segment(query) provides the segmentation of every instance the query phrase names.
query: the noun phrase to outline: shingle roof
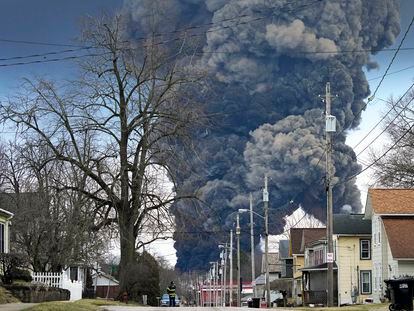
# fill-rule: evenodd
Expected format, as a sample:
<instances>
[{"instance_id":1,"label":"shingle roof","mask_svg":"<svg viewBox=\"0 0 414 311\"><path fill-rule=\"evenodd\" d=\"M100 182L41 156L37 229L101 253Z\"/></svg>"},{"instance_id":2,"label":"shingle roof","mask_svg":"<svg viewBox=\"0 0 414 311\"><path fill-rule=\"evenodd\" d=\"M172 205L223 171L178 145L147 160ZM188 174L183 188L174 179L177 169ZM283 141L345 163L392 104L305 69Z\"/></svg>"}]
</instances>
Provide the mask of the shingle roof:
<instances>
[{"instance_id":1,"label":"shingle roof","mask_svg":"<svg viewBox=\"0 0 414 311\"><path fill-rule=\"evenodd\" d=\"M299 254L301 253L300 248L301 250L302 234L302 230L303 232L304 228L291 228L290 231L290 255L295 254Z\"/></svg>"},{"instance_id":2,"label":"shingle roof","mask_svg":"<svg viewBox=\"0 0 414 311\"><path fill-rule=\"evenodd\" d=\"M307 229L303 230L303 235L301 248L301 252L304 253L305 249L306 246L315 241L322 239L326 239L326 228L305 228Z\"/></svg>"},{"instance_id":3,"label":"shingle roof","mask_svg":"<svg viewBox=\"0 0 414 311\"><path fill-rule=\"evenodd\" d=\"M364 219L364 214L333 214L333 234L364 234L371 235L371 219Z\"/></svg>"},{"instance_id":4,"label":"shingle roof","mask_svg":"<svg viewBox=\"0 0 414 311\"><path fill-rule=\"evenodd\" d=\"M394 258L407 258L414 259L414 245L412 237L414 225L414 217L383 217L383 221L388 240L391 250L392 254Z\"/></svg>"},{"instance_id":5,"label":"shingle roof","mask_svg":"<svg viewBox=\"0 0 414 311\"><path fill-rule=\"evenodd\" d=\"M414 214L414 189L388 189L370 188L368 194L370 200L373 211L377 214Z\"/></svg>"},{"instance_id":6,"label":"shingle roof","mask_svg":"<svg viewBox=\"0 0 414 311\"><path fill-rule=\"evenodd\" d=\"M289 257L289 240L280 240L279 243L279 255L280 259L290 258Z\"/></svg>"},{"instance_id":7,"label":"shingle roof","mask_svg":"<svg viewBox=\"0 0 414 311\"><path fill-rule=\"evenodd\" d=\"M305 245L313 241L320 239L326 235L326 228L290 228L291 246L291 251L290 255L295 254L303 254Z\"/></svg>"}]
</instances>

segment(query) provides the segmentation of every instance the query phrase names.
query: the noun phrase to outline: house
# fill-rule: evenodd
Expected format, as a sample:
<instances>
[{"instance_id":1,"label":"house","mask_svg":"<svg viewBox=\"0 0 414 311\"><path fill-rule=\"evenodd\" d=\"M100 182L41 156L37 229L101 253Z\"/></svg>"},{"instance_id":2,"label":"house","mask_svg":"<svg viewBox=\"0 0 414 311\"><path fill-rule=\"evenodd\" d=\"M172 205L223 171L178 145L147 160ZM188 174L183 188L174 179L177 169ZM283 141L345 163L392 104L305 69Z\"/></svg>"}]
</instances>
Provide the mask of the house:
<instances>
[{"instance_id":1,"label":"house","mask_svg":"<svg viewBox=\"0 0 414 311\"><path fill-rule=\"evenodd\" d=\"M269 254L268 252L269 272L269 281L270 283L277 279L279 279L281 274L281 270L279 262L279 253L274 252L270 252ZM256 292L258 296L265 297L266 287L266 280L265 276L266 268L265 254L262 254L262 258L261 273L255 280L255 284Z\"/></svg>"},{"instance_id":2,"label":"house","mask_svg":"<svg viewBox=\"0 0 414 311\"><path fill-rule=\"evenodd\" d=\"M292 271L293 260L289 254L289 240L279 240L279 264L281 272L280 278L275 280L271 282L271 291L281 292L285 293L285 297L290 301L292 297L293 275L293 269Z\"/></svg>"},{"instance_id":3,"label":"house","mask_svg":"<svg viewBox=\"0 0 414 311\"><path fill-rule=\"evenodd\" d=\"M368 192L365 211L365 217L372 220L372 255L373 271L371 277L373 281L372 289L374 302L379 302L384 299L385 291L384 280L404 275L414 275L414 244L412 238L414 223L414 189L389 189L371 188Z\"/></svg>"},{"instance_id":4,"label":"house","mask_svg":"<svg viewBox=\"0 0 414 311\"><path fill-rule=\"evenodd\" d=\"M318 240L317 239L326 235L326 228L291 228L290 231L289 258L290 256L292 259L292 274L293 278L292 285L292 295L295 305L302 305L302 272L301 270L304 266L304 245L310 241Z\"/></svg>"},{"instance_id":5,"label":"house","mask_svg":"<svg viewBox=\"0 0 414 311\"><path fill-rule=\"evenodd\" d=\"M115 299L118 297L119 291L119 281L117 280L112 276L103 272L100 271L97 273L92 274L92 281L94 288L96 297L103 298L108 298Z\"/></svg>"},{"instance_id":6,"label":"house","mask_svg":"<svg viewBox=\"0 0 414 311\"><path fill-rule=\"evenodd\" d=\"M371 280L372 266L370 245L371 237L371 221L364 218L364 214L335 214L333 217L334 271L334 304L342 305L356 303L362 303L367 299L371 298L372 290ZM321 304L326 305L327 299L327 290L326 286L327 274L327 263L326 259L327 249L326 235L323 237L305 244L305 266L302 270L303 274L303 278L304 304Z\"/></svg>"},{"instance_id":7,"label":"house","mask_svg":"<svg viewBox=\"0 0 414 311\"><path fill-rule=\"evenodd\" d=\"M11 219L13 218L14 214L4 209L0 209L0 252L3 253L8 253L10 250L10 231Z\"/></svg>"},{"instance_id":8,"label":"house","mask_svg":"<svg viewBox=\"0 0 414 311\"><path fill-rule=\"evenodd\" d=\"M335 261L338 267L338 303L341 305L355 303L362 303L372 297L372 286L371 282L372 268L371 251L370 247L371 241L371 221L365 218L363 214L335 214L333 217L333 230L334 254L336 254Z\"/></svg>"},{"instance_id":9,"label":"house","mask_svg":"<svg viewBox=\"0 0 414 311\"><path fill-rule=\"evenodd\" d=\"M290 256L289 251L289 240L280 240L279 243L279 261L281 269L281 278L292 278L293 276L293 266L292 268L293 262L293 258Z\"/></svg>"}]
</instances>

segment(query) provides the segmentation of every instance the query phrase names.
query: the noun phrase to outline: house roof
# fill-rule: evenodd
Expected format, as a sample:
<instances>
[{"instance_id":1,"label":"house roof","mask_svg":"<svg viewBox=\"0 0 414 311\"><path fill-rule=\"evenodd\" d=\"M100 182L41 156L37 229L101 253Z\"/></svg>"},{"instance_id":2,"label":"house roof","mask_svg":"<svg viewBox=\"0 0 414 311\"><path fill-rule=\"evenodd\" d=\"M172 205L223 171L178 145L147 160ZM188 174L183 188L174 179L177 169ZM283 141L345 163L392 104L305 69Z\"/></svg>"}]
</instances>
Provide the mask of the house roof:
<instances>
[{"instance_id":1,"label":"house roof","mask_svg":"<svg viewBox=\"0 0 414 311\"><path fill-rule=\"evenodd\" d=\"M114 283L119 284L119 281L112 276L103 272L99 272L98 274L94 273L90 276L94 279L96 279L96 277L103 278L108 279L106 280L110 280Z\"/></svg>"},{"instance_id":2,"label":"house roof","mask_svg":"<svg viewBox=\"0 0 414 311\"><path fill-rule=\"evenodd\" d=\"M290 255L295 254L303 254L305 246L309 243L316 240L323 238L326 234L326 228L290 228L291 245L290 249L291 251Z\"/></svg>"},{"instance_id":3,"label":"house roof","mask_svg":"<svg viewBox=\"0 0 414 311\"><path fill-rule=\"evenodd\" d=\"M414 216L412 217L383 217L383 222L392 254L394 258L410 258L410 259L414 258L414 245L411 234L414 227Z\"/></svg>"},{"instance_id":4,"label":"house roof","mask_svg":"<svg viewBox=\"0 0 414 311\"><path fill-rule=\"evenodd\" d=\"M281 268L279 262L279 253L268 253L269 271L269 273L276 273L281 271ZM265 255L263 252L262 257L262 274L265 270Z\"/></svg>"},{"instance_id":5,"label":"house roof","mask_svg":"<svg viewBox=\"0 0 414 311\"><path fill-rule=\"evenodd\" d=\"M301 248L301 252L304 253L305 249L306 246L315 241L322 239L326 239L326 228L308 228L303 230L302 241Z\"/></svg>"},{"instance_id":6,"label":"house roof","mask_svg":"<svg viewBox=\"0 0 414 311\"><path fill-rule=\"evenodd\" d=\"M364 219L364 214L333 214L333 233L336 234L353 235L360 234L364 234L371 235L371 219Z\"/></svg>"},{"instance_id":7,"label":"house roof","mask_svg":"<svg viewBox=\"0 0 414 311\"><path fill-rule=\"evenodd\" d=\"M289 240L280 240L279 243L279 255L280 259L283 259L290 258L289 253Z\"/></svg>"},{"instance_id":8,"label":"house roof","mask_svg":"<svg viewBox=\"0 0 414 311\"><path fill-rule=\"evenodd\" d=\"M376 214L414 214L414 189L382 188L371 188L368 192L367 205L369 205Z\"/></svg>"},{"instance_id":9,"label":"house roof","mask_svg":"<svg viewBox=\"0 0 414 311\"><path fill-rule=\"evenodd\" d=\"M299 254L301 253L300 248L301 250L302 234L304 228L291 228L290 231L290 255L295 254Z\"/></svg>"}]
</instances>

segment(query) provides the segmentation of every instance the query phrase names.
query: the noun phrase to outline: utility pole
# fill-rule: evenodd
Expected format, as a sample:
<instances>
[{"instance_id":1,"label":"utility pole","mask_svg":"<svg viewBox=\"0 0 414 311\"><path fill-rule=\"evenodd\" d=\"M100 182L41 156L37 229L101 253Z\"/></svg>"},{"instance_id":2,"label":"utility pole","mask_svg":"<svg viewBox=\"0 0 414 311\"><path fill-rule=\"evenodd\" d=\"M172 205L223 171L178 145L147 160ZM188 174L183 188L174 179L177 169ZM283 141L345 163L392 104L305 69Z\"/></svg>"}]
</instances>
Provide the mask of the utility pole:
<instances>
[{"instance_id":1,"label":"utility pole","mask_svg":"<svg viewBox=\"0 0 414 311\"><path fill-rule=\"evenodd\" d=\"M253 212L253 200L251 192L250 195L250 225L251 245L251 269L252 269L251 273L252 281L251 281L253 289L253 297L257 297L256 293L255 276L255 253L254 246L255 248L254 241L254 231Z\"/></svg>"},{"instance_id":2,"label":"utility pole","mask_svg":"<svg viewBox=\"0 0 414 311\"><path fill-rule=\"evenodd\" d=\"M240 233L239 214L237 214L237 224L236 229L237 249L237 285L238 283L237 290L237 307L241 307L241 302L240 277Z\"/></svg>"},{"instance_id":3,"label":"utility pole","mask_svg":"<svg viewBox=\"0 0 414 311\"><path fill-rule=\"evenodd\" d=\"M269 234L268 225L268 212L269 196L268 189L267 174L265 174L265 186L263 190L264 213L265 223L265 261L266 273L265 277L266 289L266 298L267 308L271 307L270 294L270 288L269 267L269 260L268 255L269 251L268 238Z\"/></svg>"},{"instance_id":4,"label":"utility pole","mask_svg":"<svg viewBox=\"0 0 414 311\"><path fill-rule=\"evenodd\" d=\"M336 122L335 117L331 115L331 100L330 83L327 81L326 86L325 102L326 104L326 181L327 203L327 249L327 304L329 308L333 306L334 287L333 266L334 257L333 242L333 210L332 187L332 165L331 161L332 149L332 138L331 133L335 132Z\"/></svg>"},{"instance_id":5,"label":"utility pole","mask_svg":"<svg viewBox=\"0 0 414 311\"><path fill-rule=\"evenodd\" d=\"M233 230L230 230L230 249L229 247L230 252L229 256L230 262L229 281L229 303L231 308L233 305Z\"/></svg>"}]
</instances>

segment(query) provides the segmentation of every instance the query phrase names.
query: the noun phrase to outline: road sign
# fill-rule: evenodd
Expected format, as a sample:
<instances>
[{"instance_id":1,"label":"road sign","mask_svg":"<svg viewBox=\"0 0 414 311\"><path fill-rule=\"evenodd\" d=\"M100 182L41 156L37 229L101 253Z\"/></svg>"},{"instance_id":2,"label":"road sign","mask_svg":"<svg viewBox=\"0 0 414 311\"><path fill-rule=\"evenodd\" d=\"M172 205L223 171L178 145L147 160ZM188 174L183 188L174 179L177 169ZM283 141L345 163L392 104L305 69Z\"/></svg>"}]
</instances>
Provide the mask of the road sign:
<instances>
[{"instance_id":1,"label":"road sign","mask_svg":"<svg viewBox=\"0 0 414 311\"><path fill-rule=\"evenodd\" d=\"M332 253L327 253L327 263L333 263L334 261L334 254Z\"/></svg>"}]
</instances>

